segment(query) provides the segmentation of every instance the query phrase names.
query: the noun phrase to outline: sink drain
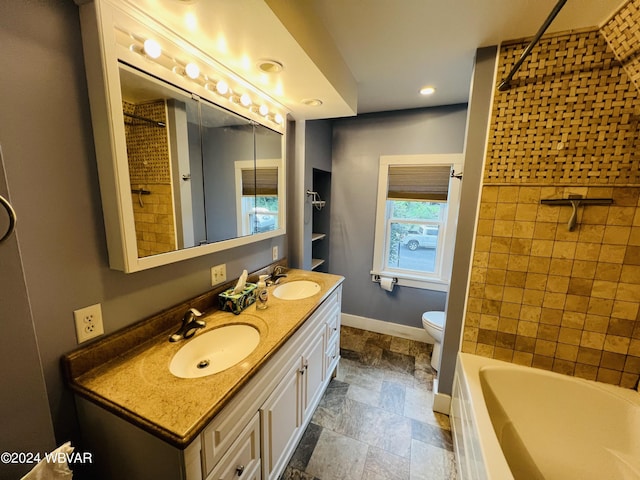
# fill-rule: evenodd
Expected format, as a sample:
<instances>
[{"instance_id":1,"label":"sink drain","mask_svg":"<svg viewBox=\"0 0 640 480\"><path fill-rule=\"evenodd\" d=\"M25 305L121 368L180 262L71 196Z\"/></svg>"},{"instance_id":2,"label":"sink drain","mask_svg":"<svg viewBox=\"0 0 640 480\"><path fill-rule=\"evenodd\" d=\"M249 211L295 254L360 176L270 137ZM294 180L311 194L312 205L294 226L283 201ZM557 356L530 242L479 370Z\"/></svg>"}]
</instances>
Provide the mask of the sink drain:
<instances>
[{"instance_id":1,"label":"sink drain","mask_svg":"<svg viewBox=\"0 0 640 480\"><path fill-rule=\"evenodd\" d=\"M202 369L206 368L210 365L210 361L207 359L201 361L197 364L197 368L199 369Z\"/></svg>"}]
</instances>

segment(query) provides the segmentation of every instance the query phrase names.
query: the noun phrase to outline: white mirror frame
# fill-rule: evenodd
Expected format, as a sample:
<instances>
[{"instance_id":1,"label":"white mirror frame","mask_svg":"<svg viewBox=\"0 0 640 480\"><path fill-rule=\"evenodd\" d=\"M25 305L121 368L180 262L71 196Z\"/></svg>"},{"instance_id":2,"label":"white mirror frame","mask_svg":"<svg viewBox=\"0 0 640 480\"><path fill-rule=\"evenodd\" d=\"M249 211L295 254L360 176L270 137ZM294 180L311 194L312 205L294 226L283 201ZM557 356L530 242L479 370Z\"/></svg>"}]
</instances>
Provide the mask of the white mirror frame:
<instances>
[{"instance_id":1,"label":"white mirror frame","mask_svg":"<svg viewBox=\"0 0 640 480\"><path fill-rule=\"evenodd\" d=\"M286 141L286 121L275 122L275 112L283 119L288 113L284 107L195 47L191 44L131 5L115 0L94 0L80 5L80 13L85 63L89 92L91 112L110 268L128 273L139 271L241 246L286 234L286 187L286 174L284 156ZM167 78L171 71L163 60L155 61L130 48L132 43L140 44L148 37L160 42L167 57L192 60L224 80L236 91L246 92L269 107L271 115L266 117L209 90L203 83L173 74L170 82L199 96L282 134L282 160L279 166L279 194L281 198L278 229L271 231L145 257L138 257L125 136L118 62L122 61L159 78Z\"/></svg>"}]
</instances>

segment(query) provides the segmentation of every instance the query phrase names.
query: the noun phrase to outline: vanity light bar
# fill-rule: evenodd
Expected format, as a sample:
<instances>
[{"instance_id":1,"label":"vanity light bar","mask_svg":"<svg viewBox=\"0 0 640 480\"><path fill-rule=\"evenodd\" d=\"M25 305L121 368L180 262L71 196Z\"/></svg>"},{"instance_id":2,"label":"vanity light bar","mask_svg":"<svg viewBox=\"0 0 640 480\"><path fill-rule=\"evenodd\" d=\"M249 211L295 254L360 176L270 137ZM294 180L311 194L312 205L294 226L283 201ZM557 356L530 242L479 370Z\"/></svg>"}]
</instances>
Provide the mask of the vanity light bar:
<instances>
[{"instance_id":1,"label":"vanity light bar","mask_svg":"<svg viewBox=\"0 0 640 480\"><path fill-rule=\"evenodd\" d=\"M199 66L194 62L182 63L171 57L166 54L167 59L162 59L163 51L161 44L157 41L151 38L143 38L137 35L130 34L135 43L130 46L130 50L139 54L161 66L168 67L167 60L173 65L169 68L175 73L198 83L208 90L236 104L246 108L250 111L258 114L272 122L278 125L282 125L284 121L283 115L278 112L272 112L269 107L264 103L257 105L248 93L234 93L226 80L221 78L216 80L203 74Z\"/></svg>"}]
</instances>

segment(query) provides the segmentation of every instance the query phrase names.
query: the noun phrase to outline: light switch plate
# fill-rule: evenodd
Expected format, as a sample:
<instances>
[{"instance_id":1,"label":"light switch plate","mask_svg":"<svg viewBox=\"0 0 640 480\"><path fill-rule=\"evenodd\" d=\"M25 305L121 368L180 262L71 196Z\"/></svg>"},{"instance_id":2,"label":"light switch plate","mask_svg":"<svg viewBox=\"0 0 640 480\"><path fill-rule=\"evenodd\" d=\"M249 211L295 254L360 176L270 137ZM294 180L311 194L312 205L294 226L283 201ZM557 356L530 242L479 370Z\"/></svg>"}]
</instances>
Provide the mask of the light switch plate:
<instances>
[{"instance_id":1,"label":"light switch plate","mask_svg":"<svg viewBox=\"0 0 640 480\"><path fill-rule=\"evenodd\" d=\"M273 246L272 249L272 261L277 261L279 257L278 246Z\"/></svg>"},{"instance_id":2,"label":"light switch plate","mask_svg":"<svg viewBox=\"0 0 640 480\"><path fill-rule=\"evenodd\" d=\"M226 264L221 264L211 268L211 285L214 286L219 284L225 282L227 278L226 275Z\"/></svg>"}]
</instances>

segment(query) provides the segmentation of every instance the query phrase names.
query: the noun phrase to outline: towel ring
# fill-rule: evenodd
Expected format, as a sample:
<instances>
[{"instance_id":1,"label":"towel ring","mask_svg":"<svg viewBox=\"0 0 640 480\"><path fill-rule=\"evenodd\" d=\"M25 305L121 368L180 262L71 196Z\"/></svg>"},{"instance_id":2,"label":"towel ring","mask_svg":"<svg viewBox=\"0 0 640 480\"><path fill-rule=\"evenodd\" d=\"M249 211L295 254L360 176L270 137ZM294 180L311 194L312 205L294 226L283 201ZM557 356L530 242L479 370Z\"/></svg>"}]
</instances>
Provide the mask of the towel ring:
<instances>
[{"instance_id":1,"label":"towel ring","mask_svg":"<svg viewBox=\"0 0 640 480\"><path fill-rule=\"evenodd\" d=\"M15 211L9 202L5 198L0 195L0 203L6 210L8 214L9 218L9 224L7 232L0 238L0 244L4 242L11 235L15 229L16 215Z\"/></svg>"}]
</instances>

